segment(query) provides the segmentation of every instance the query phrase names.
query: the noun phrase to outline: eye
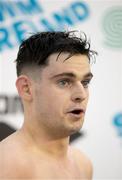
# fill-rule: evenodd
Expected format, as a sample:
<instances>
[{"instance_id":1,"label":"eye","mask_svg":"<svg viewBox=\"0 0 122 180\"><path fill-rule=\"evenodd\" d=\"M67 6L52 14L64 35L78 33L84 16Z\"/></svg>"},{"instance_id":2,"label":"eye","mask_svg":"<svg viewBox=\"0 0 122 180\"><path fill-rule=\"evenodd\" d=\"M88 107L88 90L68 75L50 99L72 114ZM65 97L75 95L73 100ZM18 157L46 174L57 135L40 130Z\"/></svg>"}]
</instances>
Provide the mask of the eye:
<instances>
[{"instance_id":1,"label":"eye","mask_svg":"<svg viewBox=\"0 0 122 180\"><path fill-rule=\"evenodd\" d=\"M58 85L61 87L66 87L71 85L71 81L68 79L63 79L58 81Z\"/></svg>"},{"instance_id":2,"label":"eye","mask_svg":"<svg viewBox=\"0 0 122 180\"><path fill-rule=\"evenodd\" d=\"M90 84L90 80L86 80L81 82L84 88L88 88L89 84Z\"/></svg>"}]
</instances>

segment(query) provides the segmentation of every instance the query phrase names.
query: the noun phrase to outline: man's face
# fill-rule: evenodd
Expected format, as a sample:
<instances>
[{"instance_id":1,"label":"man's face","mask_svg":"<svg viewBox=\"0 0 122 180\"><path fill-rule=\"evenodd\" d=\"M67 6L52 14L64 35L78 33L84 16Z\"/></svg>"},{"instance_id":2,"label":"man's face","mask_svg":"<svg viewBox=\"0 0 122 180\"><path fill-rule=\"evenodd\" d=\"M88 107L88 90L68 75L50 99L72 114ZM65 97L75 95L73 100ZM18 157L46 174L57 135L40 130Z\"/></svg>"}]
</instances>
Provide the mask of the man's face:
<instances>
[{"instance_id":1,"label":"man's face","mask_svg":"<svg viewBox=\"0 0 122 180\"><path fill-rule=\"evenodd\" d=\"M49 63L46 67L41 70L40 69L39 80L34 83L34 93L33 102L34 112L37 120L40 124L40 128L41 126L46 131L55 135L56 136L67 136L78 131L82 126L88 100L89 93L88 89L88 85L92 77L90 69L89 61L87 56L78 54L73 56L66 60L65 60L69 55L62 53L59 57L57 61L56 60L58 54L54 54L49 57Z\"/></svg>"}]
</instances>

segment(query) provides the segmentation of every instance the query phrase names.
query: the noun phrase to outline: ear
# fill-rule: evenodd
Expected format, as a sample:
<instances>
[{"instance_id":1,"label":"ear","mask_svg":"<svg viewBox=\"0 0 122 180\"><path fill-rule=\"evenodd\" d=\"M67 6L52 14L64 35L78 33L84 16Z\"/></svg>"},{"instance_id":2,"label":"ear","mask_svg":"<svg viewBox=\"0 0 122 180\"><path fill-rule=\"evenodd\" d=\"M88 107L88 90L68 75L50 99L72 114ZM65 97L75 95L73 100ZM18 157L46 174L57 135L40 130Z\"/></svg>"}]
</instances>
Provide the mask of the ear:
<instances>
[{"instance_id":1,"label":"ear","mask_svg":"<svg viewBox=\"0 0 122 180\"><path fill-rule=\"evenodd\" d=\"M30 79L28 79L30 78L24 75L22 75L18 77L16 81L16 86L19 94L22 99L28 101L32 101L32 83Z\"/></svg>"}]
</instances>

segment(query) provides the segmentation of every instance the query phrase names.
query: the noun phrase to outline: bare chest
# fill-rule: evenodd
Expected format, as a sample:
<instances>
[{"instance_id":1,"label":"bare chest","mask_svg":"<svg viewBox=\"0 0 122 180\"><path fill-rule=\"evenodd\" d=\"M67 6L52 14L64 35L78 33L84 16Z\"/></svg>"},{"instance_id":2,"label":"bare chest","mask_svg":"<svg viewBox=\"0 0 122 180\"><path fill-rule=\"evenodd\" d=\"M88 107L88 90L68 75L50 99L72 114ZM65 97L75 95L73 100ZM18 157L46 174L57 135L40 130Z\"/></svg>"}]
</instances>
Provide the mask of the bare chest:
<instances>
[{"instance_id":1,"label":"bare chest","mask_svg":"<svg viewBox=\"0 0 122 180\"><path fill-rule=\"evenodd\" d=\"M75 162L73 163L68 162L68 163L57 161L56 162L45 159L41 160L38 160L36 157L34 160L30 158L24 158L29 160L27 160L21 159L21 163L17 163L20 161L13 161L15 162L10 161L10 166L7 165L7 168L5 168L8 163L8 160L6 163L2 163L4 164L4 167L2 168L4 171L3 177L8 178L10 178L21 179L19 178L28 179L34 180L39 179L46 179L50 180L55 179L65 180L69 179L73 180L74 179L82 180L87 179L85 172L85 170L83 166L79 166L79 164Z\"/></svg>"},{"instance_id":2,"label":"bare chest","mask_svg":"<svg viewBox=\"0 0 122 180\"><path fill-rule=\"evenodd\" d=\"M69 179L77 179L81 180L86 178L85 175L83 168L81 168L76 164L67 164L63 163L65 164L58 162L59 163L54 163L46 161L42 161L41 163L37 162L33 168L30 168L32 177L36 179L36 178L49 179L49 180L52 179L64 179L62 180Z\"/></svg>"}]
</instances>

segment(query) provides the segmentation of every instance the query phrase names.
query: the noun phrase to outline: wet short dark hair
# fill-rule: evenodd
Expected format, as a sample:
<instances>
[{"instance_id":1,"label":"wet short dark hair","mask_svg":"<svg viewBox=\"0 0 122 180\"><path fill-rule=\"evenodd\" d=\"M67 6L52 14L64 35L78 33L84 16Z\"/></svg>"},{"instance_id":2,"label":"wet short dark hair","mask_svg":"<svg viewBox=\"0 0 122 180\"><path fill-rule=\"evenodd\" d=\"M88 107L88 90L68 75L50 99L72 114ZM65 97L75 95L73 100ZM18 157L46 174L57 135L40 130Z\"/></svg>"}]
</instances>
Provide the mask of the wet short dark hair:
<instances>
[{"instance_id":1,"label":"wet short dark hair","mask_svg":"<svg viewBox=\"0 0 122 180\"><path fill-rule=\"evenodd\" d=\"M17 76L21 75L23 71L24 68L39 66L38 67L46 66L48 63L48 58L51 54L58 53L59 53L58 56L63 52L69 53L71 55L69 57L73 56L75 54L80 54L85 55L89 58L89 62L90 60L93 55L97 54L96 52L91 50L90 47L90 43L87 39L86 35L83 33L82 32L82 36L78 37L76 36L74 31L69 31L71 32L40 32L35 34L31 36L27 39L22 42L19 48L19 49L16 60Z\"/></svg>"}]
</instances>

